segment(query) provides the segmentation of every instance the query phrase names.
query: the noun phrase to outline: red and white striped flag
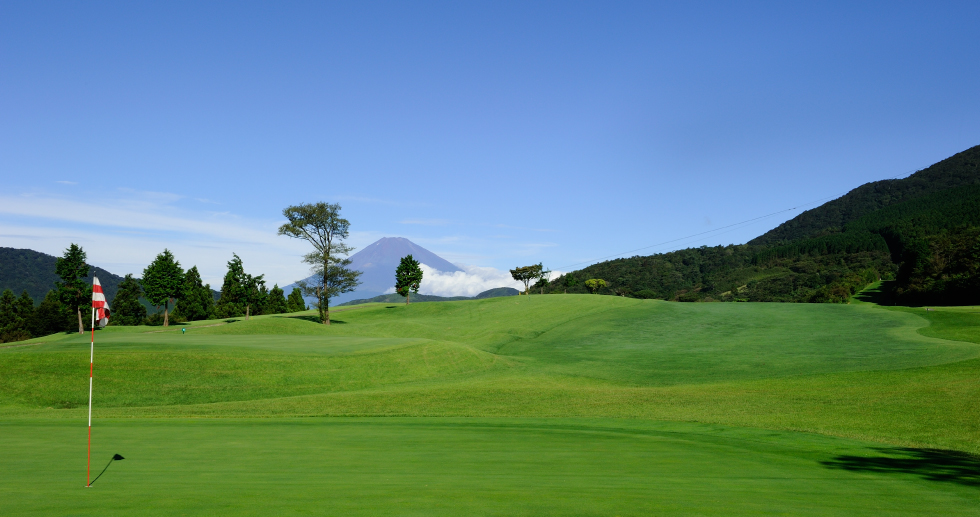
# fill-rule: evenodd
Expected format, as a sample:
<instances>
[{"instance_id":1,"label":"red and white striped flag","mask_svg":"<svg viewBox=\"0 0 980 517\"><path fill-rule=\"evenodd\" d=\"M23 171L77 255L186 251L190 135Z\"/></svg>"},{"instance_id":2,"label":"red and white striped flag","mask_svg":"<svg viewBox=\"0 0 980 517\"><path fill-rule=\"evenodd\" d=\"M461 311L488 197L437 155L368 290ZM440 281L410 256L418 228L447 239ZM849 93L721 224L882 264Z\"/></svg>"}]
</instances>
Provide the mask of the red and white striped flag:
<instances>
[{"instance_id":1,"label":"red and white striped flag","mask_svg":"<svg viewBox=\"0 0 980 517\"><path fill-rule=\"evenodd\" d=\"M97 277L93 277L92 304L93 309L96 311L95 317L100 327L105 327L109 321L110 313L110 309L104 294L100 283Z\"/></svg>"}]
</instances>

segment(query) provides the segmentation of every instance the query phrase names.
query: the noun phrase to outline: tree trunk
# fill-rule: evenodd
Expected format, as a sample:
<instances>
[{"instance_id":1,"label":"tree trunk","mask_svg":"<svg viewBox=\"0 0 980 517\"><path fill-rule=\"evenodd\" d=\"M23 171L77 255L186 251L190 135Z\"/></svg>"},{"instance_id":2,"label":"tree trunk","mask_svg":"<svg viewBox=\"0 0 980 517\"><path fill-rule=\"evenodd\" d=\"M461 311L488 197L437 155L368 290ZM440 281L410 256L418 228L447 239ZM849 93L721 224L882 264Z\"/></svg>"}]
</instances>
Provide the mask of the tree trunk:
<instances>
[{"instance_id":1,"label":"tree trunk","mask_svg":"<svg viewBox=\"0 0 980 517\"><path fill-rule=\"evenodd\" d=\"M249 320L250 314L250 305L246 305L246 320Z\"/></svg>"},{"instance_id":2,"label":"tree trunk","mask_svg":"<svg viewBox=\"0 0 980 517\"><path fill-rule=\"evenodd\" d=\"M329 326L330 324L329 307L329 300L327 297L324 302L325 312L325 320L324 324Z\"/></svg>"},{"instance_id":3,"label":"tree trunk","mask_svg":"<svg viewBox=\"0 0 980 517\"><path fill-rule=\"evenodd\" d=\"M82 318L80 310L80 308L77 308L79 331L80 334L84 334L84 327Z\"/></svg>"},{"instance_id":4,"label":"tree trunk","mask_svg":"<svg viewBox=\"0 0 980 517\"><path fill-rule=\"evenodd\" d=\"M168 309L166 305L165 305L163 326L165 327L169 326L169 318Z\"/></svg>"},{"instance_id":5,"label":"tree trunk","mask_svg":"<svg viewBox=\"0 0 980 517\"><path fill-rule=\"evenodd\" d=\"M410 296L411 292L410 290L406 292L406 305L410 303Z\"/></svg>"}]
</instances>

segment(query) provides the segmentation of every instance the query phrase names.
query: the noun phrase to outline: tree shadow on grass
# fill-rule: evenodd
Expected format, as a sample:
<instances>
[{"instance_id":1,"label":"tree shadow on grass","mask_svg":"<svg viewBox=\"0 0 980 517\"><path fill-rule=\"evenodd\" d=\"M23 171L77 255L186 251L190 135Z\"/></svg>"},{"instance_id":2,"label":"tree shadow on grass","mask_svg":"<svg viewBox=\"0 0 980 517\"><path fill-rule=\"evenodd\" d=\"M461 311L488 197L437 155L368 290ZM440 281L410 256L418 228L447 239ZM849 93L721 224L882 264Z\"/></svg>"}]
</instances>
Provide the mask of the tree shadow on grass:
<instances>
[{"instance_id":1,"label":"tree shadow on grass","mask_svg":"<svg viewBox=\"0 0 980 517\"><path fill-rule=\"evenodd\" d=\"M318 324L322 324L318 315L299 315L297 316L285 316L292 319L298 319ZM346 322L344 321L331 318L331 324L346 324Z\"/></svg>"},{"instance_id":2,"label":"tree shadow on grass","mask_svg":"<svg viewBox=\"0 0 980 517\"><path fill-rule=\"evenodd\" d=\"M958 451L935 449L897 448L874 448L883 455L870 457L842 455L821 463L824 467L858 472L897 473L913 474L930 481L946 482L975 487L980 487L980 456Z\"/></svg>"},{"instance_id":3,"label":"tree shadow on grass","mask_svg":"<svg viewBox=\"0 0 980 517\"><path fill-rule=\"evenodd\" d=\"M880 305L893 305L890 294L891 288L894 281L882 281L877 287L866 289L854 295L854 298L860 301Z\"/></svg>"}]
</instances>

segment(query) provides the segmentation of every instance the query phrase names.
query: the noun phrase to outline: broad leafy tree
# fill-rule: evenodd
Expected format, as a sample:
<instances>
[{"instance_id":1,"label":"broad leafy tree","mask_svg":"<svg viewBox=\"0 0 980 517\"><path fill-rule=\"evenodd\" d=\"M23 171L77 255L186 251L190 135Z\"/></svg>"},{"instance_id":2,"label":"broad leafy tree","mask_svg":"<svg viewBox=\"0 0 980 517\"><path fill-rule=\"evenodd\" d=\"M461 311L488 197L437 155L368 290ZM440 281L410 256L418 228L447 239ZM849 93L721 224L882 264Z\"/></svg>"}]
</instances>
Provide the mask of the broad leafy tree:
<instances>
[{"instance_id":1,"label":"broad leafy tree","mask_svg":"<svg viewBox=\"0 0 980 517\"><path fill-rule=\"evenodd\" d=\"M417 295L423 276L423 272L418 261L417 262L411 254L401 258L400 263L396 270L396 281L395 288L397 293L406 298L406 304L410 303L410 293L414 291Z\"/></svg>"},{"instance_id":2,"label":"broad leafy tree","mask_svg":"<svg viewBox=\"0 0 980 517\"><path fill-rule=\"evenodd\" d=\"M591 294L596 294L599 289L607 286L606 281L602 279L589 279L585 281L585 286L593 293Z\"/></svg>"},{"instance_id":3,"label":"broad leafy tree","mask_svg":"<svg viewBox=\"0 0 980 517\"><path fill-rule=\"evenodd\" d=\"M523 283L525 287L524 292L525 295L529 295L530 282L540 277L543 270L542 264L535 265L519 267L510 270L513 279Z\"/></svg>"},{"instance_id":4,"label":"broad leafy tree","mask_svg":"<svg viewBox=\"0 0 980 517\"><path fill-rule=\"evenodd\" d=\"M79 333L83 333L85 329L81 312L82 308L91 307L91 301L92 289L86 279L89 273L89 266L86 262L86 254L80 246L72 243L63 256L57 259L55 270L61 281L55 283L58 293L59 300L64 309L76 313L77 317Z\"/></svg>"},{"instance_id":5,"label":"broad leafy tree","mask_svg":"<svg viewBox=\"0 0 980 517\"><path fill-rule=\"evenodd\" d=\"M287 311L291 313L294 312L298 312L306 310L306 304L302 294L302 290L298 287L294 287L288 297L287 304Z\"/></svg>"},{"instance_id":6,"label":"broad leafy tree","mask_svg":"<svg viewBox=\"0 0 980 517\"><path fill-rule=\"evenodd\" d=\"M263 312L267 314L280 314L289 312L286 298L283 290L275 284L268 297L265 310Z\"/></svg>"},{"instance_id":7,"label":"broad leafy tree","mask_svg":"<svg viewBox=\"0 0 980 517\"><path fill-rule=\"evenodd\" d=\"M564 288L564 293L567 294L568 289L575 287L578 283L578 278L572 275L564 275L562 280L562 284Z\"/></svg>"},{"instance_id":8,"label":"broad leafy tree","mask_svg":"<svg viewBox=\"0 0 980 517\"><path fill-rule=\"evenodd\" d=\"M360 272L348 269L351 260L344 258L354 249L342 243L349 235L350 222L340 216L341 205L320 202L312 204L303 204L284 208L283 215L289 221L278 228L278 234L305 240L313 246L314 251L304 256L304 262L310 265L314 278L299 284L305 296L314 296L322 324L329 325L329 299L343 293L353 291L359 283Z\"/></svg>"},{"instance_id":9,"label":"broad leafy tree","mask_svg":"<svg viewBox=\"0 0 980 517\"><path fill-rule=\"evenodd\" d=\"M182 297L184 277L184 272L179 263L167 248L162 253L158 254L152 263L144 269L142 283L144 295L150 303L158 308L162 307L164 311L164 317L163 326L169 326L169 308L178 299Z\"/></svg>"},{"instance_id":10,"label":"broad leafy tree","mask_svg":"<svg viewBox=\"0 0 980 517\"><path fill-rule=\"evenodd\" d=\"M132 274L127 274L118 287L116 294L111 302L112 314L111 322L116 325L131 326L141 325L147 317L147 312L146 308L139 300L142 295L142 289L138 280L133 277Z\"/></svg>"},{"instance_id":11,"label":"broad leafy tree","mask_svg":"<svg viewBox=\"0 0 980 517\"><path fill-rule=\"evenodd\" d=\"M331 258L325 268L314 261L308 262L315 264L311 268L312 275L309 281L298 282L304 295L316 298L315 305L324 324L329 325L329 299L354 290L360 283L358 278L362 272L352 270L347 267L352 263L350 259Z\"/></svg>"},{"instance_id":12,"label":"broad leafy tree","mask_svg":"<svg viewBox=\"0 0 980 517\"><path fill-rule=\"evenodd\" d=\"M176 311L183 320L190 321L204 320L212 318L215 312L215 303L209 283L204 285L196 265L187 271L184 277L182 297Z\"/></svg>"}]
</instances>

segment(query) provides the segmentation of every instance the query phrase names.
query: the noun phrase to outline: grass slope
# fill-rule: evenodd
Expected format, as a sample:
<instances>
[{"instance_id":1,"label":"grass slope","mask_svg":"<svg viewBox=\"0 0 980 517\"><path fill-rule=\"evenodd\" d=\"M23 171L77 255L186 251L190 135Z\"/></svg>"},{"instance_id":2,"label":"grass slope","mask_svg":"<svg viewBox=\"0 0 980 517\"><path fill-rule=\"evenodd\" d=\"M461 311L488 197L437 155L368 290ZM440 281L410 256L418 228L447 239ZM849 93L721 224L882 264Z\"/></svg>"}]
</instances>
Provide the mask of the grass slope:
<instances>
[{"instance_id":1,"label":"grass slope","mask_svg":"<svg viewBox=\"0 0 980 517\"><path fill-rule=\"evenodd\" d=\"M369 304L335 312L331 327L314 324L310 315L254 317L251 321L199 322L180 328L110 327L97 333L95 396L96 456L126 455L92 491L75 490L82 482L88 336L56 335L0 349L0 431L10 452L0 459L0 513L89 514L111 512L253 514L265 513L396 514L751 514L980 514L980 437L980 309L886 309L874 305L684 304L582 295L553 295L411 305ZM391 417L309 419L297 416Z\"/></svg>"}]
</instances>

